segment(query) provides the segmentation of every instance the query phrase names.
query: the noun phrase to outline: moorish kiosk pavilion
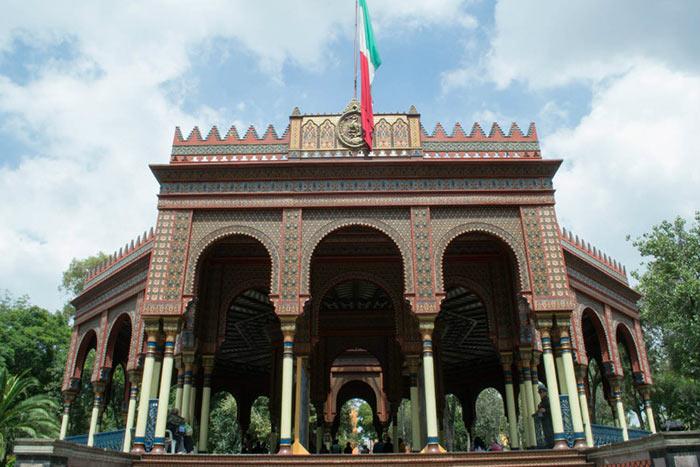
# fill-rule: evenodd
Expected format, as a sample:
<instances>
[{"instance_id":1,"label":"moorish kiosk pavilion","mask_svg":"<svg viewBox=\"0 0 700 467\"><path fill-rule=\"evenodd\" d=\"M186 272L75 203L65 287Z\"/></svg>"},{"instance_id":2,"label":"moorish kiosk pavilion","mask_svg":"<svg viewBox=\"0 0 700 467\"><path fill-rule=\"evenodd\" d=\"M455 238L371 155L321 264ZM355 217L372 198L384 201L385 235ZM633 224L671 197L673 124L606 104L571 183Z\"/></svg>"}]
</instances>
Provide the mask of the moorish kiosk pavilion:
<instances>
[{"instance_id":1,"label":"moorish kiosk pavilion","mask_svg":"<svg viewBox=\"0 0 700 467\"><path fill-rule=\"evenodd\" d=\"M629 286L625 267L557 225L553 178L562 161L542 158L534 123L524 133L514 123L506 133L495 123L487 134L476 123L469 133L457 124L449 135L440 125L427 133L414 106L406 113L376 114L373 152L367 152L359 125L359 103L353 99L341 114L306 115L295 109L282 136L270 126L261 138L252 126L242 138L233 126L223 137L216 126L204 137L196 127L186 138L176 129L169 165L150 165L159 185L157 227L122 248L86 277L84 291L71 302L77 309L63 388L66 397L60 438L65 438L88 351L95 350L94 401L87 445L98 445L100 420L115 367L126 369L125 426L119 442L125 452L165 452L167 415L173 405L195 429L196 450L207 453L211 394L225 390L236 398L241 429L247 432L253 402L261 395L270 398L272 451L283 453L315 452L337 430L341 405L356 396L370 403L376 430L396 438L397 412L403 398L412 401L411 451L439 452L445 396L452 393L461 403L467 428L475 421L475 399L484 388L496 388L503 397L511 447L523 449L539 446L534 418L540 381L548 388L555 448L592 446L596 443L589 413L590 389L586 376L588 363L595 360L604 373L605 393L622 439L630 438L621 396L622 368L632 368L634 383L644 402L647 429L656 432L649 402L651 379L636 303L641 296ZM316 410L317 424L309 427L310 406ZM518 416L525 431L519 436Z\"/></svg>"}]
</instances>

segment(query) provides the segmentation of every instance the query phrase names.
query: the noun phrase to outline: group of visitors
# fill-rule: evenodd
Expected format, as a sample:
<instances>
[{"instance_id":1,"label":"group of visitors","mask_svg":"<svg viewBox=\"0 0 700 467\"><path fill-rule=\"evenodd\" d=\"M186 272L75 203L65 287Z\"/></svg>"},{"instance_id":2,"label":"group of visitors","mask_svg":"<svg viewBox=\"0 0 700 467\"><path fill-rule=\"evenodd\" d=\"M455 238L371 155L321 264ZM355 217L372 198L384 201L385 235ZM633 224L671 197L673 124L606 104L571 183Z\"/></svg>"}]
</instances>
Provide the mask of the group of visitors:
<instances>
[{"instance_id":1,"label":"group of visitors","mask_svg":"<svg viewBox=\"0 0 700 467\"><path fill-rule=\"evenodd\" d=\"M345 447L341 448L338 438L334 438L329 450L325 443L321 445L319 453L322 454L370 454L370 449L364 442L360 445L353 442L347 441ZM394 446L391 439L388 435L384 435L381 439L376 439L371 452L375 454L392 453L394 452ZM399 452L405 452L406 446L401 438L399 438Z\"/></svg>"},{"instance_id":2,"label":"group of visitors","mask_svg":"<svg viewBox=\"0 0 700 467\"><path fill-rule=\"evenodd\" d=\"M192 438L193 431L191 426L187 423L185 419L179 415L179 408L170 408L166 422L166 429L172 433L173 440L171 441L175 442L175 453L191 453L194 449L194 444Z\"/></svg>"}]
</instances>

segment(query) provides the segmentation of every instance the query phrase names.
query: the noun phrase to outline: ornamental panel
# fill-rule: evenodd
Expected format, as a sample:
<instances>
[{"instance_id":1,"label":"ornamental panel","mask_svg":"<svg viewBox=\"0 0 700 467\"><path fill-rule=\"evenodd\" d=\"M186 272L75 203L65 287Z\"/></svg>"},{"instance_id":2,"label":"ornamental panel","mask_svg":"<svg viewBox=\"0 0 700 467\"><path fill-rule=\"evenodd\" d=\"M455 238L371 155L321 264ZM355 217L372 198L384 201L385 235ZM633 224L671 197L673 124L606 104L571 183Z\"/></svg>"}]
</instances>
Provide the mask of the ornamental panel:
<instances>
[{"instance_id":1,"label":"ornamental panel","mask_svg":"<svg viewBox=\"0 0 700 467\"><path fill-rule=\"evenodd\" d=\"M196 212L194 216L190 242L191 246L188 257L185 284L185 294L194 294L196 269L199 259L208 246L224 237L237 234L250 236L261 242L270 255L272 266L270 286L271 293L277 293L279 281L282 220L282 210L232 211L217 210Z\"/></svg>"},{"instance_id":2,"label":"ornamental panel","mask_svg":"<svg viewBox=\"0 0 700 467\"><path fill-rule=\"evenodd\" d=\"M529 289L530 278L528 270L519 211L514 207L500 206L502 207L480 207L476 208L462 207L436 207L432 209L431 226L434 244L433 248L436 280L436 289L440 291L444 290L443 257L449 243L460 235L471 232L480 232L493 235L507 244L515 256L521 289Z\"/></svg>"},{"instance_id":3,"label":"ornamental panel","mask_svg":"<svg viewBox=\"0 0 700 467\"><path fill-rule=\"evenodd\" d=\"M302 234L301 241L302 248L301 259L301 285L299 289L299 294L308 294L309 292L311 258L316 247L323 238L334 230L353 225L372 227L384 233L393 240L402 257L405 292L413 291L413 265L410 245L411 233L411 224L409 211L405 209L377 208L366 209L354 208L340 208L338 209L310 209L303 212ZM365 204L362 200L354 204Z\"/></svg>"}]
</instances>

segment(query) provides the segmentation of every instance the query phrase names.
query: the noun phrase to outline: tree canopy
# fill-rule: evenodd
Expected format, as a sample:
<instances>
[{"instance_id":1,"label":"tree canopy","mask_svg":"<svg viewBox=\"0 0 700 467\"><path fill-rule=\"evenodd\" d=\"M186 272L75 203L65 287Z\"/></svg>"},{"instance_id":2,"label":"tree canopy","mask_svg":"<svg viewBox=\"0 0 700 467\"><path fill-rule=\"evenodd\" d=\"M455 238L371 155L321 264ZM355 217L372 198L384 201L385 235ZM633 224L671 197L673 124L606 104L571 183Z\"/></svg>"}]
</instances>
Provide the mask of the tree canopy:
<instances>
[{"instance_id":1,"label":"tree canopy","mask_svg":"<svg viewBox=\"0 0 700 467\"><path fill-rule=\"evenodd\" d=\"M73 258L66 271L63 272L62 281L58 288L67 295L72 296L78 295L83 289L84 285L84 280L87 273L99 265L109 257L104 252L100 252L95 255L81 260Z\"/></svg>"},{"instance_id":2,"label":"tree canopy","mask_svg":"<svg viewBox=\"0 0 700 467\"><path fill-rule=\"evenodd\" d=\"M646 261L646 270L631 273L639 282L639 290L644 296L640 303L640 311L644 328L649 359L655 379L652 400L658 415L663 419L683 420L689 428L700 428L700 212L697 212L688 230L686 220L678 216L673 222L664 221L633 242Z\"/></svg>"}]
</instances>

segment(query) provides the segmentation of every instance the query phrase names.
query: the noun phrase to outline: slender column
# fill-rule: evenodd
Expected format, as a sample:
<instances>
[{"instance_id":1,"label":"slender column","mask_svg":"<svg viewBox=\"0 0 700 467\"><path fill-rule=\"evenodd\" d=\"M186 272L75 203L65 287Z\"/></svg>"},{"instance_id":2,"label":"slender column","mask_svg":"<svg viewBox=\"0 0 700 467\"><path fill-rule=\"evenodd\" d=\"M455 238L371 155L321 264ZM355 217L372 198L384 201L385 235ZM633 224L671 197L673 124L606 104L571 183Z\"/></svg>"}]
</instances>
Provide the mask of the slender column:
<instances>
[{"instance_id":1,"label":"slender column","mask_svg":"<svg viewBox=\"0 0 700 467\"><path fill-rule=\"evenodd\" d=\"M608 399L608 403L610 407L613 420L613 423L615 427L621 427L619 421L617 413L616 402L613 395L612 394L612 387L611 389L611 395L609 401Z\"/></svg>"},{"instance_id":2,"label":"slender column","mask_svg":"<svg viewBox=\"0 0 700 467\"><path fill-rule=\"evenodd\" d=\"M394 447L394 453L398 453L399 451L398 434L398 418L397 413L393 413L395 414L392 414L392 443Z\"/></svg>"},{"instance_id":3,"label":"slender column","mask_svg":"<svg viewBox=\"0 0 700 467\"><path fill-rule=\"evenodd\" d=\"M568 324L559 327L559 342L562 354L563 369L565 374L566 385L569 390L569 400L572 422L574 433L574 448L586 448L586 442L583 425L581 407L577 395L577 391L574 390L577 386L576 378L573 361L572 349L570 344L569 329Z\"/></svg>"},{"instance_id":4,"label":"slender column","mask_svg":"<svg viewBox=\"0 0 700 467\"><path fill-rule=\"evenodd\" d=\"M520 350L521 365L523 373L522 374L525 392L525 403L526 415L524 418L524 422L528 425L529 445L533 447L537 446L536 433L533 415L535 411L534 402L532 391L531 374L530 364L531 354L530 350Z\"/></svg>"},{"instance_id":5,"label":"slender column","mask_svg":"<svg viewBox=\"0 0 700 467\"><path fill-rule=\"evenodd\" d=\"M157 319L150 319L145 321L146 343L146 355L144 360L141 389L138 408L138 412L134 437L134 445L131 451L132 453L141 454L145 452L145 436L148 414L148 409L153 376L154 364L156 349L156 342L159 324Z\"/></svg>"},{"instance_id":6,"label":"slender column","mask_svg":"<svg viewBox=\"0 0 700 467\"><path fill-rule=\"evenodd\" d=\"M182 355L180 355L175 357L175 366L177 370L176 383L176 391L175 402L174 407L178 409L178 412L181 412L182 408L183 393L184 379L184 373L185 371L183 362Z\"/></svg>"},{"instance_id":7,"label":"slender column","mask_svg":"<svg viewBox=\"0 0 700 467\"><path fill-rule=\"evenodd\" d=\"M640 394L643 401L647 422L647 429L653 433L657 432L653 415L650 398L650 385L643 385L638 388Z\"/></svg>"},{"instance_id":8,"label":"slender column","mask_svg":"<svg viewBox=\"0 0 700 467\"><path fill-rule=\"evenodd\" d=\"M162 341L160 338L157 342L154 364L153 377L151 384L150 397L152 399L158 398L159 393L159 389L160 377L162 370L162 365L164 353L164 347Z\"/></svg>"},{"instance_id":9,"label":"slender column","mask_svg":"<svg viewBox=\"0 0 700 467\"><path fill-rule=\"evenodd\" d=\"M542 355L548 391L548 395L554 435L554 449L568 449L564 434L561 408L553 353L550 332L552 324L550 320L538 320L537 324L539 329L543 347L543 355Z\"/></svg>"},{"instance_id":10,"label":"slender column","mask_svg":"<svg viewBox=\"0 0 700 467\"><path fill-rule=\"evenodd\" d=\"M192 385L190 393L190 399L187 419L192 426L196 425L195 424L195 417L197 394L197 387L196 383L198 374L197 369L193 370L192 381Z\"/></svg>"},{"instance_id":11,"label":"slender column","mask_svg":"<svg viewBox=\"0 0 700 467\"><path fill-rule=\"evenodd\" d=\"M294 349L295 322L284 321L281 326L284 338L283 349L282 376L282 388L280 424L280 443L279 454L292 454L291 445L292 441L291 437L292 433L292 403L293 383Z\"/></svg>"},{"instance_id":12,"label":"slender column","mask_svg":"<svg viewBox=\"0 0 700 467\"><path fill-rule=\"evenodd\" d=\"M519 401L520 413L523 422L524 436L522 440L523 448L533 447L531 441L533 437L531 433L531 426L527 420L528 404L527 406L524 374L522 366L520 361L516 361L516 365L519 383Z\"/></svg>"},{"instance_id":13,"label":"slender column","mask_svg":"<svg viewBox=\"0 0 700 467\"><path fill-rule=\"evenodd\" d=\"M513 360L511 352L503 352L501 355L501 362L503 369L505 385L506 403L506 408L509 426L509 436L511 449L515 450L520 448L520 444L518 434L518 428L515 405L512 372L512 366Z\"/></svg>"},{"instance_id":14,"label":"slender column","mask_svg":"<svg viewBox=\"0 0 700 467\"><path fill-rule=\"evenodd\" d=\"M184 374L183 382L182 403L180 411L180 415L189 422L190 422L189 416L190 410L192 386L192 379L195 357L193 352L189 351L187 352L183 352Z\"/></svg>"},{"instance_id":15,"label":"slender column","mask_svg":"<svg viewBox=\"0 0 700 467\"><path fill-rule=\"evenodd\" d=\"M154 443L151 453L164 453L164 442L167 418L169 407L169 400L174 360L174 354L175 342L179 328L179 319L163 319L163 329L166 335L166 339L164 345L164 354L163 358L158 399L159 399L154 437Z\"/></svg>"},{"instance_id":16,"label":"slender column","mask_svg":"<svg viewBox=\"0 0 700 467\"><path fill-rule=\"evenodd\" d=\"M623 440L625 441L629 440L628 430L626 422L625 411L623 406L621 390L621 381L622 377L618 376L609 377L609 381L611 385L612 394L614 398L618 425L623 431Z\"/></svg>"},{"instance_id":17,"label":"slender column","mask_svg":"<svg viewBox=\"0 0 700 467\"><path fill-rule=\"evenodd\" d=\"M541 353L537 351L533 350L531 363L531 376L533 396L533 405L535 409L538 407L541 400L538 390L539 383L538 366L540 361Z\"/></svg>"},{"instance_id":18,"label":"slender column","mask_svg":"<svg viewBox=\"0 0 700 467\"><path fill-rule=\"evenodd\" d=\"M420 323L420 331L422 335L423 349L423 364L425 395L427 444L424 452L433 453L437 453L441 451L439 440L437 412L433 355L432 340L432 334L435 324L431 321L424 321Z\"/></svg>"},{"instance_id":19,"label":"slender column","mask_svg":"<svg viewBox=\"0 0 700 467\"><path fill-rule=\"evenodd\" d=\"M76 392L65 392L65 398L64 402L62 419L59 438L61 440L65 439L68 429L70 414L72 403L76 395Z\"/></svg>"},{"instance_id":20,"label":"slender column","mask_svg":"<svg viewBox=\"0 0 700 467\"><path fill-rule=\"evenodd\" d=\"M562 347L559 337L559 327L558 328L552 329L551 336L554 351L558 385L560 394L566 395L570 393L567 386L566 374L564 367Z\"/></svg>"},{"instance_id":21,"label":"slender column","mask_svg":"<svg viewBox=\"0 0 700 467\"><path fill-rule=\"evenodd\" d=\"M416 452L420 450L421 429L419 409L420 401L419 403L418 376L419 362L417 357L411 357L409 361L410 393L411 407L412 437L411 442L411 451Z\"/></svg>"},{"instance_id":22,"label":"slender column","mask_svg":"<svg viewBox=\"0 0 700 467\"><path fill-rule=\"evenodd\" d=\"M577 389L581 411L582 420L584 425L584 430L587 447L593 447L594 443L587 398L585 384L585 377L587 373L587 365L576 365L575 369L576 371Z\"/></svg>"},{"instance_id":23,"label":"slender column","mask_svg":"<svg viewBox=\"0 0 700 467\"><path fill-rule=\"evenodd\" d=\"M125 431L122 452L129 452L131 448L132 438L132 429L134 425L136 411L138 391L138 385L141 378L140 372L136 370L131 370L129 373L129 379L130 385L129 400L127 412L127 417L125 425Z\"/></svg>"},{"instance_id":24,"label":"slender column","mask_svg":"<svg viewBox=\"0 0 700 467\"><path fill-rule=\"evenodd\" d=\"M105 387L105 383L101 382L93 382L94 393L92 413L91 418L88 437L87 446L94 446L94 437L98 429L98 421L100 408L102 404L102 399Z\"/></svg>"},{"instance_id":25,"label":"slender column","mask_svg":"<svg viewBox=\"0 0 700 467\"><path fill-rule=\"evenodd\" d=\"M201 408L198 453L208 453L208 439L210 412L211 390L211 381L215 359L214 355L202 356L203 374L202 405Z\"/></svg>"}]
</instances>

